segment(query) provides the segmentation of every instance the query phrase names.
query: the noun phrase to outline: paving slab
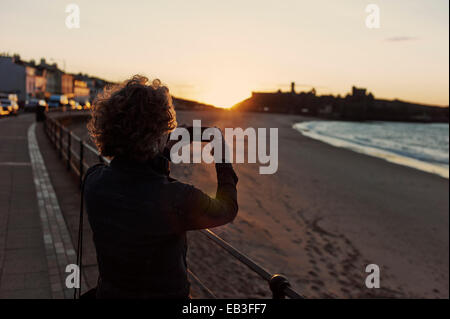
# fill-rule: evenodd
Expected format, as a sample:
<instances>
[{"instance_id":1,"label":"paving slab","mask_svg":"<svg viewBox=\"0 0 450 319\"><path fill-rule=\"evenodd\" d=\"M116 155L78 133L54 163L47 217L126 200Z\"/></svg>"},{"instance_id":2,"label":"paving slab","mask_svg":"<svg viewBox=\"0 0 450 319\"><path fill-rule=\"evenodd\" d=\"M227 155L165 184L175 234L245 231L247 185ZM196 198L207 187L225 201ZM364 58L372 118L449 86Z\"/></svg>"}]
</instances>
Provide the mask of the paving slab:
<instances>
[{"instance_id":1,"label":"paving slab","mask_svg":"<svg viewBox=\"0 0 450 319\"><path fill-rule=\"evenodd\" d=\"M0 134L2 138L0 142L0 298L52 298L51 294L45 247L43 241L43 235L39 213L31 163L30 161L27 136L29 127L34 121L34 114L24 114L17 117L5 118L0 120Z\"/></svg>"}]
</instances>

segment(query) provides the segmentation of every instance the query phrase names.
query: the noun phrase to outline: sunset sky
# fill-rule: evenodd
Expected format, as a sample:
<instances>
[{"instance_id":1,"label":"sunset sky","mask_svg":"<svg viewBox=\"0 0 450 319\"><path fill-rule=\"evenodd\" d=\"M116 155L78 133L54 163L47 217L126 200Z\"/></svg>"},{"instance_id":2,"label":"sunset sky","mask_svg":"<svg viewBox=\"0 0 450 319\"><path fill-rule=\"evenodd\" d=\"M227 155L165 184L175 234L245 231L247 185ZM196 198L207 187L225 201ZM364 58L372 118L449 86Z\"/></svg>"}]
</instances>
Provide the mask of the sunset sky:
<instances>
[{"instance_id":1,"label":"sunset sky","mask_svg":"<svg viewBox=\"0 0 450 319\"><path fill-rule=\"evenodd\" d=\"M230 106L249 96L254 91L288 90L290 81L296 81L298 90L308 90L314 86L319 94L346 94L354 85L368 88L377 98L394 98L430 104L449 105L449 0L342 0L317 0L313 1L289 0L266 1L262 0L193 1L108 1L0 0L0 52L18 53L25 59L51 58L68 72L84 72L118 82L136 73L159 78L168 85L173 95L222 106ZM380 6L381 29L368 29L365 25L366 7L370 2ZM66 4L77 3L81 10L80 29L66 29Z\"/></svg>"}]
</instances>

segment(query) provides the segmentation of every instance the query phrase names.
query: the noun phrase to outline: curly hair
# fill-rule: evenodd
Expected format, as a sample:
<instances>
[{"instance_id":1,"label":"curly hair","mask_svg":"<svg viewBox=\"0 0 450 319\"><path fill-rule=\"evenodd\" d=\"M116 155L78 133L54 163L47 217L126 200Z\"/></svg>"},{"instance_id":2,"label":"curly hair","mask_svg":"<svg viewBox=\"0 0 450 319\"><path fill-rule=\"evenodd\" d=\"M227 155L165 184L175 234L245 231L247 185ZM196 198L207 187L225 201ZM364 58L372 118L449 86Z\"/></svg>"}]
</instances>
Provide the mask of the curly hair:
<instances>
[{"instance_id":1,"label":"curly hair","mask_svg":"<svg viewBox=\"0 0 450 319\"><path fill-rule=\"evenodd\" d=\"M135 75L120 85L109 87L95 99L92 109L92 114L87 126L91 137L101 154L108 157L125 157L140 162L144 162L152 158L160 151L160 147L164 144L166 135L173 131L177 125L175 112L168 88L161 85L160 81L155 78L150 85L148 78L140 75Z\"/></svg>"}]
</instances>

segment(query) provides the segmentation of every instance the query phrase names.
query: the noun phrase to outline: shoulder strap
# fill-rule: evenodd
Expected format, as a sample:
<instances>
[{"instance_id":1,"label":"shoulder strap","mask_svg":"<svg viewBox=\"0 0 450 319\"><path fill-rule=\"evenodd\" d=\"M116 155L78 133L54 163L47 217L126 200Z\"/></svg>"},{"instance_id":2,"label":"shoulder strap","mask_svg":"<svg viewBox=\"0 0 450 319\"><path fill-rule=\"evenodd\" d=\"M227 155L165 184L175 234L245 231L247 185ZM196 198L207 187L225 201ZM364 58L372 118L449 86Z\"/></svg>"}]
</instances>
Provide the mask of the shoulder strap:
<instances>
[{"instance_id":1,"label":"shoulder strap","mask_svg":"<svg viewBox=\"0 0 450 319\"><path fill-rule=\"evenodd\" d=\"M77 252L77 257L76 261L78 268L79 274L78 272L79 278L79 288L75 288L74 293L74 299L80 299L81 291L81 287L82 279L81 281L82 273L82 252L83 244L82 246L83 236L83 227L84 205L84 188L86 179L91 172L98 166L104 166L105 164L101 163L95 165L88 169L82 181L81 186L81 193L79 221L78 235Z\"/></svg>"},{"instance_id":2,"label":"shoulder strap","mask_svg":"<svg viewBox=\"0 0 450 319\"><path fill-rule=\"evenodd\" d=\"M82 274L82 249L83 231L83 227L84 205L84 186L86 178L86 176L85 176L82 181L81 188L81 196L80 205L79 222L78 233L77 254L76 263L78 267L78 273L79 287L75 288L74 295L74 299L79 299L80 297L81 292Z\"/></svg>"}]
</instances>

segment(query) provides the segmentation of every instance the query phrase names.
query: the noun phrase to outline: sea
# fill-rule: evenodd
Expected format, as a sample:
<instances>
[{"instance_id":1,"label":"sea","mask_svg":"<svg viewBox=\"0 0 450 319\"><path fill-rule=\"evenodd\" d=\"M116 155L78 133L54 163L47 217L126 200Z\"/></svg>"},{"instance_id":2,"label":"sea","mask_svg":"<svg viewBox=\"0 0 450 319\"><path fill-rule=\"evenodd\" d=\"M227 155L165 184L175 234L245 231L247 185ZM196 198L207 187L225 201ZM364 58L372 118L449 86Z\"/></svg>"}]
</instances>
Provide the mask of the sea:
<instances>
[{"instance_id":1,"label":"sea","mask_svg":"<svg viewBox=\"0 0 450 319\"><path fill-rule=\"evenodd\" d=\"M372 156L378 157L394 163L411 167L441 176L448 179L449 175L449 124L443 123L411 123L389 122L356 122L334 121L308 121L294 124L293 128L306 136L329 144Z\"/></svg>"}]
</instances>

